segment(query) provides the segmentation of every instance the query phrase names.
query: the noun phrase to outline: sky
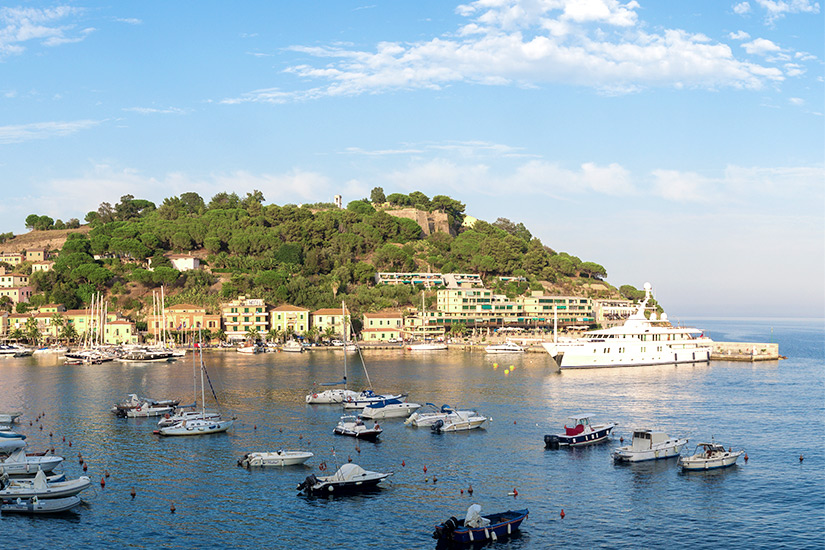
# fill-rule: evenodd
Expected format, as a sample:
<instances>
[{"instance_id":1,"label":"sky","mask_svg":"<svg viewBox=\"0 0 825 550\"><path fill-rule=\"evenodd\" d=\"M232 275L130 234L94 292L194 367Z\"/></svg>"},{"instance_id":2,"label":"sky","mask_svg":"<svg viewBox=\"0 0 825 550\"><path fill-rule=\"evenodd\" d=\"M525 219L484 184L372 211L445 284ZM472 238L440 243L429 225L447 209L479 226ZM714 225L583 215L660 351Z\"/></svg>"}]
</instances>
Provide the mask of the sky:
<instances>
[{"instance_id":1,"label":"sky","mask_svg":"<svg viewBox=\"0 0 825 550\"><path fill-rule=\"evenodd\" d=\"M685 2L598 0L361 1L236 1L50 2L13 0L0 8L0 232L25 232L24 219L34 213L68 221L128 193L160 204L164 198L195 190L208 201L217 192L262 190L267 204L329 202L340 193L346 202L370 196L370 189L448 195L466 204L466 214L491 222L501 217L525 224L545 245L603 265L613 286L651 284L670 317L825 317L825 36L822 6L813 0L696 0Z\"/></svg>"}]
</instances>

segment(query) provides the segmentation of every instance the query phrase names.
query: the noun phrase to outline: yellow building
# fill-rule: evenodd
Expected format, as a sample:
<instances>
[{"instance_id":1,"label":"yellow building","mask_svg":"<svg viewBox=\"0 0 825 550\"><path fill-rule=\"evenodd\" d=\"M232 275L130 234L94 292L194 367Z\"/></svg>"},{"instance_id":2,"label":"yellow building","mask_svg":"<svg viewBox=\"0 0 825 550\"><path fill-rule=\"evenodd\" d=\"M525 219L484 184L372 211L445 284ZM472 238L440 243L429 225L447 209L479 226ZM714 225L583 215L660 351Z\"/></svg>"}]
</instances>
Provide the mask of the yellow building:
<instances>
[{"instance_id":1,"label":"yellow building","mask_svg":"<svg viewBox=\"0 0 825 550\"><path fill-rule=\"evenodd\" d=\"M0 262L5 262L13 266L16 266L24 262L26 258L26 254L20 253L0 252Z\"/></svg>"},{"instance_id":2,"label":"yellow building","mask_svg":"<svg viewBox=\"0 0 825 550\"><path fill-rule=\"evenodd\" d=\"M308 309L287 304L283 304L270 310L270 324L271 330L276 330L282 333L304 334L310 328L310 313Z\"/></svg>"},{"instance_id":3,"label":"yellow building","mask_svg":"<svg viewBox=\"0 0 825 550\"><path fill-rule=\"evenodd\" d=\"M216 314L207 314L206 308L190 304L180 304L171 306L165 308L166 329L170 331L179 331L191 329L204 328L211 331L216 331L220 329L221 321L221 316ZM163 322L163 315L147 315L147 329L149 333L158 334L162 332Z\"/></svg>"},{"instance_id":4,"label":"yellow building","mask_svg":"<svg viewBox=\"0 0 825 550\"><path fill-rule=\"evenodd\" d=\"M255 330L261 338L268 330L269 323L265 304L263 299L248 299L244 296L240 296L237 300L222 305L222 321L227 341L246 340L251 330Z\"/></svg>"},{"instance_id":5,"label":"yellow building","mask_svg":"<svg viewBox=\"0 0 825 550\"><path fill-rule=\"evenodd\" d=\"M364 313L363 318L363 327L361 333L362 340L369 342L383 341L385 342L391 339L401 338L404 330L404 319L402 313L395 311L384 311L373 313Z\"/></svg>"},{"instance_id":6,"label":"yellow building","mask_svg":"<svg viewBox=\"0 0 825 550\"><path fill-rule=\"evenodd\" d=\"M0 275L0 287L7 288L28 286L29 280L29 276L23 274L13 273L6 274Z\"/></svg>"},{"instance_id":7,"label":"yellow building","mask_svg":"<svg viewBox=\"0 0 825 550\"><path fill-rule=\"evenodd\" d=\"M54 265L54 261L40 261L38 262L33 262L31 265L33 273L43 271L43 272L52 270Z\"/></svg>"},{"instance_id":8,"label":"yellow building","mask_svg":"<svg viewBox=\"0 0 825 550\"><path fill-rule=\"evenodd\" d=\"M137 337L134 323L125 319L118 319L110 322L108 320L103 327L104 342L107 344L116 345L128 343L137 343Z\"/></svg>"},{"instance_id":9,"label":"yellow building","mask_svg":"<svg viewBox=\"0 0 825 550\"><path fill-rule=\"evenodd\" d=\"M16 304L22 302L27 302L33 293L32 287L24 286L22 287L14 287L8 288L0 287L0 298L4 296L8 296L12 303Z\"/></svg>"},{"instance_id":10,"label":"yellow building","mask_svg":"<svg viewBox=\"0 0 825 550\"><path fill-rule=\"evenodd\" d=\"M593 312L593 304L591 299L585 297L569 296L554 296L535 293L531 296L522 299L524 306L524 316L526 320L544 323L553 323L555 314L558 323L567 325L574 324L585 325L594 323Z\"/></svg>"},{"instance_id":11,"label":"yellow building","mask_svg":"<svg viewBox=\"0 0 825 550\"><path fill-rule=\"evenodd\" d=\"M45 261L48 257L48 249L42 248L32 249L26 250L25 257L25 261L34 262L40 262Z\"/></svg>"},{"instance_id":12,"label":"yellow building","mask_svg":"<svg viewBox=\"0 0 825 550\"><path fill-rule=\"evenodd\" d=\"M350 314L348 310L342 311L342 308L326 308L317 310L311 313L311 326L316 327L321 335L325 334L328 327L332 327L334 333L338 338L343 338L345 333L344 331L345 323L344 318L345 314L348 322Z\"/></svg>"}]
</instances>

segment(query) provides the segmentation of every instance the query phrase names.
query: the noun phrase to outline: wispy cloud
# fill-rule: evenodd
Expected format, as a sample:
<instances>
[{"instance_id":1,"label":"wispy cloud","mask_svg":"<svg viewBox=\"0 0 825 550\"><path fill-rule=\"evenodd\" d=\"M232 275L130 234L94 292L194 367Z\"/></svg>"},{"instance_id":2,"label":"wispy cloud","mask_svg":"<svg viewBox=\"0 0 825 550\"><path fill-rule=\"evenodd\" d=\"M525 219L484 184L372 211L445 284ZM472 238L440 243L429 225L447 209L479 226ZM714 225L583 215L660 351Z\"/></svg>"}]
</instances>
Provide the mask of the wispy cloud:
<instances>
[{"instance_id":1,"label":"wispy cloud","mask_svg":"<svg viewBox=\"0 0 825 550\"><path fill-rule=\"evenodd\" d=\"M144 22L140 19L136 18L115 18L115 21L125 23L132 25L140 25Z\"/></svg>"},{"instance_id":2,"label":"wispy cloud","mask_svg":"<svg viewBox=\"0 0 825 550\"><path fill-rule=\"evenodd\" d=\"M818 2L813 2L810 0L755 0L758 5L766 11L765 20L767 24L772 25L779 19L783 18L787 14L815 14L819 13L820 7Z\"/></svg>"},{"instance_id":3,"label":"wispy cloud","mask_svg":"<svg viewBox=\"0 0 825 550\"><path fill-rule=\"evenodd\" d=\"M316 59L320 62L291 65L284 71L306 82L319 82L317 86L295 90L264 88L222 100L228 104L251 102L278 103L309 100L321 97L381 93L393 90L438 89L460 83L533 87L553 83L590 87L607 94L625 94L653 87L718 89L722 87L759 89L767 83L782 81L788 76L768 59L757 62L736 57L728 44L716 41L703 34L675 28L650 31L651 26L640 19L638 1L622 3L617 0L555 0L551 2L537 2L529 0L480 0L458 6L457 13L467 21L451 33L426 41L409 43L381 42L372 50L359 50L343 43L320 46L293 46L288 49ZM741 31L730 36L730 40L743 40L748 36Z\"/></svg>"},{"instance_id":4,"label":"wispy cloud","mask_svg":"<svg viewBox=\"0 0 825 550\"><path fill-rule=\"evenodd\" d=\"M52 122L35 123L22 125L14 125L0 126L0 144L19 143L34 140L65 136L100 125L101 121L91 120L78 120L80 121L62 122L58 121Z\"/></svg>"},{"instance_id":5,"label":"wispy cloud","mask_svg":"<svg viewBox=\"0 0 825 550\"><path fill-rule=\"evenodd\" d=\"M66 24L62 23L84 12L83 8L61 6L52 8L12 8L6 7L0 8L0 59L11 55L20 54L26 50L24 45L28 42L38 42L47 46L54 46L81 41L95 29L87 28L76 31L75 25L70 22Z\"/></svg>"},{"instance_id":6,"label":"wispy cloud","mask_svg":"<svg viewBox=\"0 0 825 550\"><path fill-rule=\"evenodd\" d=\"M161 108L145 107L131 107L129 108L124 108L123 111L133 112L146 115L157 114L170 114L181 115L190 113L192 110L172 107Z\"/></svg>"}]
</instances>

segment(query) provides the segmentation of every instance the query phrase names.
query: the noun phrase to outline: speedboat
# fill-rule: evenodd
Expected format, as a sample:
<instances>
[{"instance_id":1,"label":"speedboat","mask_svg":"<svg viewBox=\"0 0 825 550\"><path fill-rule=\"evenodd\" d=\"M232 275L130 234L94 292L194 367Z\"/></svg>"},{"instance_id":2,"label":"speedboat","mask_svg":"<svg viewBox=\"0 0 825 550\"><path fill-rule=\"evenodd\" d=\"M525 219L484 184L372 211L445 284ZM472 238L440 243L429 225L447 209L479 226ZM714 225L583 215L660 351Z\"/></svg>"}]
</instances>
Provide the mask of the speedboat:
<instances>
[{"instance_id":1,"label":"speedboat","mask_svg":"<svg viewBox=\"0 0 825 550\"><path fill-rule=\"evenodd\" d=\"M63 462L63 458L59 456L33 456L27 455L24 448L20 447L14 451L4 459L0 460L0 471L4 472L9 475L16 475L27 474L35 472L39 469L46 473L50 472L56 467Z\"/></svg>"},{"instance_id":2,"label":"speedboat","mask_svg":"<svg viewBox=\"0 0 825 550\"><path fill-rule=\"evenodd\" d=\"M11 431L0 431L0 453L9 453L26 445L25 440L27 436Z\"/></svg>"},{"instance_id":3,"label":"speedboat","mask_svg":"<svg viewBox=\"0 0 825 550\"><path fill-rule=\"evenodd\" d=\"M489 541L495 541L501 538L506 537L519 530L520 525L529 515L529 509L502 512L481 516L481 505L473 504L468 510L465 519L461 520L453 517L435 527L433 538L459 544L468 544Z\"/></svg>"},{"instance_id":4,"label":"speedboat","mask_svg":"<svg viewBox=\"0 0 825 550\"><path fill-rule=\"evenodd\" d=\"M40 499L72 497L91 486L91 479L86 475L74 480L51 482L47 480L45 473L41 470L37 472L34 479L30 481L22 480L10 480L7 474L0 477L0 499L29 498L36 497Z\"/></svg>"},{"instance_id":5,"label":"speedboat","mask_svg":"<svg viewBox=\"0 0 825 550\"><path fill-rule=\"evenodd\" d=\"M225 432L234 424L234 420L223 420L219 417L218 419L213 419L199 418L192 420L184 420L173 425L161 428L155 431L156 434L166 436L185 436L204 435Z\"/></svg>"},{"instance_id":6,"label":"speedboat","mask_svg":"<svg viewBox=\"0 0 825 550\"><path fill-rule=\"evenodd\" d=\"M474 412L469 413L464 411L459 411L442 419L438 419L430 426L431 430L435 433L465 431L473 429L482 428L484 423L489 419Z\"/></svg>"},{"instance_id":7,"label":"speedboat","mask_svg":"<svg viewBox=\"0 0 825 550\"><path fill-rule=\"evenodd\" d=\"M153 417L162 416L173 412L175 407L174 406L158 405L147 401L140 406L125 410L125 417L131 418L146 417Z\"/></svg>"},{"instance_id":8,"label":"speedboat","mask_svg":"<svg viewBox=\"0 0 825 550\"><path fill-rule=\"evenodd\" d=\"M545 350L554 358L560 369L633 366L709 362L713 343L700 329L672 326L664 312L659 317L654 310L646 312L647 304L651 298L651 284L644 283L645 296L634 313L627 318L623 325L585 332L582 337L574 340L543 343Z\"/></svg>"},{"instance_id":9,"label":"speedboat","mask_svg":"<svg viewBox=\"0 0 825 550\"><path fill-rule=\"evenodd\" d=\"M457 411L452 407L445 404L440 409L435 405L431 403L426 403L424 409L414 412L410 417L405 420L405 425L410 425L416 427L430 426L439 420L444 420L452 415L477 416L476 412L471 410L461 411Z\"/></svg>"},{"instance_id":10,"label":"speedboat","mask_svg":"<svg viewBox=\"0 0 825 550\"><path fill-rule=\"evenodd\" d=\"M120 417L127 417L129 410L140 408L143 409L147 402L150 406L163 408L168 407L173 409L181 402L178 400L156 400L144 397L142 398L135 394L129 394L124 402L117 403L112 407L111 412Z\"/></svg>"},{"instance_id":11,"label":"speedboat","mask_svg":"<svg viewBox=\"0 0 825 550\"><path fill-rule=\"evenodd\" d=\"M362 409L368 405L379 402L389 400L394 400L405 401L407 397L407 394L385 395L375 394L372 390L364 390L355 397L347 396L347 399L343 403L344 409Z\"/></svg>"},{"instance_id":12,"label":"speedboat","mask_svg":"<svg viewBox=\"0 0 825 550\"><path fill-rule=\"evenodd\" d=\"M33 353L38 355L43 354L60 354L68 352L70 348L63 346L47 346L36 349Z\"/></svg>"},{"instance_id":13,"label":"speedboat","mask_svg":"<svg viewBox=\"0 0 825 550\"><path fill-rule=\"evenodd\" d=\"M174 358L172 350L158 349L153 349L145 347L132 347L125 350L118 356L117 360L123 362L137 362L141 363L148 362L166 362L170 361Z\"/></svg>"},{"instance_id":14,"label":"speedboat","mask_svg":"<svg viewBox=\"0 0 825 550\"><path fill-rule=\"evenodd\" d=\"M303 346L299 342L295 340L290 340L284 344L281 349L285 352L289 352L302 353L304 350Z\"/></svg>"},{"instance_id":15,"label":"speedboat","mask_svg":"<svg viewBox=\"0 0 825 550\"><path fill-rule=\"evenodd\" d=\"M289 451L279 450L275 452L257 452L247 453L238 461L238 465L246 468L253 467L283 466L298 465L303 464L315 455L311 452L303 451Z\"/></svg>"},{"instance_id":16,"label":"speedboat","mask_svg":"<svg viewBox=\"0 0 825 550\"><path fill-rule=\"evenodd\" d=\"M235 350L239 353L246 354L255 354L264 351L262 347L257 344L252 344L239 347Z\"/></svg>"},{"instance_id":17,"label":"speedboat","mask_svg":"<svg viewBox=\"0 0 825 550\"><path fill-rule=\"evenodd\" d=\"M404 402L397 399L388 399L369 404L365 407L361 413L361 418L372 419L382 419L396 417L407 417L421 406L415 403Z\"/></svg>"},{"instance_id":18,"label":"speedboat","mask_svg":"<svg viewBox=\"0 0 825 550\"><path fill-rule=\"evenodd\" d=\"M587 445L604 441L608 438L612 430L618 424L610 423L595 425L591 424L589 416L577 416L575 417L569 417L572 427L565 425L565 433L561 434L544 436L545 446L548 448L557 448L560 446L580 446Z\"/></svg>"},{"instance_id":19,"label":"speedboat","mask_svg":"<svg viewBox=\"0 0 825 550\"><path fill-rule=\"evenodd\" d=\"M744 452L744 450L734 451L730 448L727 450L721 445L712 442L710 443L699 443L696 448L692 456L680 456L678 463L684 471L700 471L729 467L735 465L738 459Z\"/></svg>"},{"instance_id":20,"label":"speedboat","mask_svg":"<svg viewBox=\"0 0 825 550\"><path fill-rule=\"evenodd\" d=\"M368 440L375 441L383 430L376 422L372 428L367 427L360 417L348 415L342 416L337 426L333 429L333 434L342 435Z\"/></svg>"},{"instance_id":21,"label":"speedboat","mask_svg":"<svg viewBox=\"0 0 825 550\"><path fill-rule=\"evenodd\" d=\"M393 473L383 473L365 470L357 464L348 463L343 465L333 474L329 476L317 476L313 474L307 477L304 482L298 485L297 489L309 495L313 494L322 495L358 491L376 487L382 481Z\"/></svg>"},{"instance_id":22,"label":"speedboat","mask_svg":"<svg viewBox=\"0 0 825 550\"><path fill-rule=\"evenodd\" d=\"M50 514L66 512L80 505L82 500L78 495L64 498L44 499L33 498L27 499L18 498L13 500L7 500L0 502L0 510L3 514L10 513L39 514Z\"/></svg>"},{"instance_id":23,"label":"speedboat","mask_svg":"<svg viewBox=\"0 0 825 550\"><path fill-rule=\"evenodd\" d=\"M631 445L620 447L612 453L613 459L618 462L636 462L672 458L678 456L683 448L687 443L688 439L672 439L664 432L654 431L647 429L636 429L633 433Z\"/></svg>"},{"instance_id":24,"label":"speedboat","mask_svg":"<svg viewBox=\"0 0 825 550\"><path fill-rule=\"evenodd\" d=\"M513 342L508 341L501 344L489 345L485 347L486 353L491 354L523 353L524 353L525 349L517 344Z\"/></svg>"}]
</instances>

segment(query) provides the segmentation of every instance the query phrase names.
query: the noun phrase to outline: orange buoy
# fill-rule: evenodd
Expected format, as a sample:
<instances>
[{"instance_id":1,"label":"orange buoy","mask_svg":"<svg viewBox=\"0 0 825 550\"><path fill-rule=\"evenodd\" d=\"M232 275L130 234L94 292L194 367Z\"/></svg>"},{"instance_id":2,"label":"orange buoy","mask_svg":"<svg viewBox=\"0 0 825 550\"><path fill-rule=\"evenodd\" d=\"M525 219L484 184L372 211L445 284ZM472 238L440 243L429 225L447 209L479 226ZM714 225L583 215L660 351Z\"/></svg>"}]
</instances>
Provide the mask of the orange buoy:
<instances>
[{"instance_id":1,"label":"orange buoy","mask_svg":"<svg viewBox=\"0 0 825 550\"><path fill-rule=\"evenodd\" d=\"M87 464L85 463L83 463L83 471L86 472L88 468Z\"/></svg>"},{"instance_id":2,"label":"orange buoy","mask_svg":"<svg viewBox=\"0 0 825 550\"><path fill-rule=\"evenodd\" d=\"M132 487L130 493L132 499L134 499L136 495L136 491L135 491L134 487Z\"/></svg>"},{"instance_id":3,"label":"orange buoy","mask_svg":"<svg viewBox=\"0 0 825 550\"><path fill-rule=\"evenodd\" d=\"M66 440L65 436L63 436L62 439L63 442L67 441Z\"/></svg>"},{"instance_id":4,"label":"orange buoy","mask_svg":"<svg viewBox=\"0 0 825 550\"><path fill-rule=\"evenodd\" d=\"M427 465L423 466L423 472L426 473L427 471L427 466L425 466Z\"/></svg>"},{"instance_id":5,"label":"orange buoy","mask_svg":"<svg viewBox=\"0 0 825 550\"><path fill-rule=\"evenodd\" d=\"M800 455L799 458L800 463L803 462L804 458L803 455Z\"/></svg>"},{"instance_id":6,"label":"orange buoy","mask_svg":"<svg viewBox=\"0 0 825 550\"><path fill-rule=\"evenodd\" d=\"M257 430L257 425L253 425L253 430Z\"/></svg>"},{"instance_id":7,"label":"orange buoy","mask_svg":"<svg viewBox=\"0 0 825 550\"><path fill-rule=\"evenodd\" d=\"M352 460L351 456L348 456L348 462L351 463L352 461Z\"/></svg>"},{"instance_id":8,"label":"orange buoy","mask_svg":"<svg viewBox=\"0 0 825 550\"><path fill-rule=\"evenodd\" d=\"M401 464L403 468L404 466L405 468L405 462L403 459Z\"/></svg>"},{"instance_id":9,"label":"orange buoy","mask_svg":"<svg viewBox=\"0 0 825 550\"><path fill-rule=\"evenodd\" d=\"M79 459L79 464L83 465L84 463L84 459L82 458Z\"/></svg>"},{"instance_id":10,"label":"orange buoy","mask_svg":"<svg viewBox=\"0 0 825 550\"><path fill-rule=\"evenodd\" d=\"M560 514L561 519L564 519L565 515L564 509L561 509Z\"/></svg>"},{"instance_id":11,"label":"orange buoy","mask_svg":"<svg viewBox=\"0 0 825 550\"><path fill-rule=\"evenodd\" d=\"M433 483L437 482L437 478L434 474L433 479Z\"/></svg>"},{"instance_id":12,"label":"orange buoy","mask_svg":"<svg viewBox=\"0 0 825 550\"><path fill-rule=\"evenodd\" d=\"M106 471L105 469L104 474L106 478L110 477L110 474L107 469Z\"/></svg>"},{"instance_id":13,"label":"orange buoy","mask_svg":"<svg viewBox=\"0 0 825 550\"><path fill-rule=\"evenodd\" d=\"M514 496L518 496L518 492L516 488L514 488L513 491Z\"/></svg>"},{"instance_id":14,"label":"orange buoy","mask_svg":"<svg viewBox=\"0 0 825 550\"><path fill-rule=\"evenodd\" d=\"M100 484L102 488L104 488L106 483L104 477L102 477L100 481Z\"/></svg>"},{"instance_id":15,"label":"orange buoy","mask_svg":"<svg viewBox=\"0 0 825 550\"><path fill-rule=\"evenodd\" d=\"M69 448L70 447L72 446L72 442L70 440L68 443Z\"/></svg>"},{"instance_id":16,"label":"orange buoy","mask_svg":"<svg viewBox=\"0 0 825 550\"><path fill-rule=\"evenodd\" d=\"M747 452L744 456L744 459L746 463L749 459L748 454L747 456Z\"/></svg>"}]
</instances>

